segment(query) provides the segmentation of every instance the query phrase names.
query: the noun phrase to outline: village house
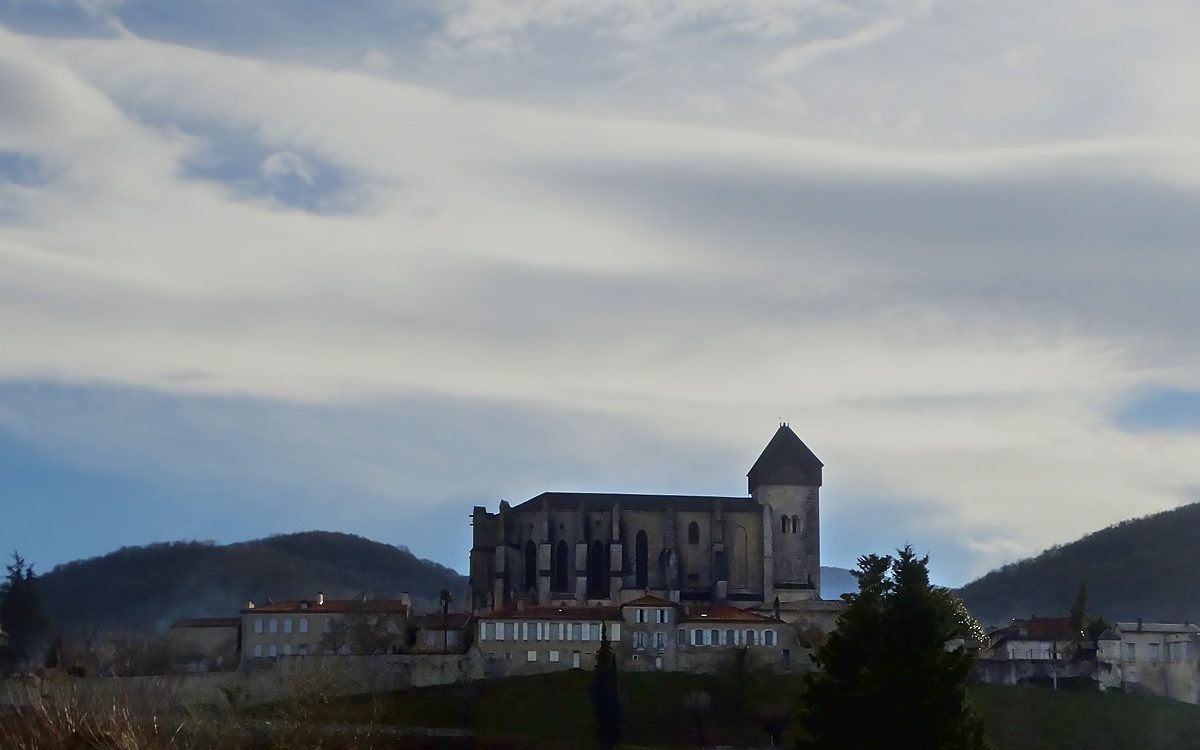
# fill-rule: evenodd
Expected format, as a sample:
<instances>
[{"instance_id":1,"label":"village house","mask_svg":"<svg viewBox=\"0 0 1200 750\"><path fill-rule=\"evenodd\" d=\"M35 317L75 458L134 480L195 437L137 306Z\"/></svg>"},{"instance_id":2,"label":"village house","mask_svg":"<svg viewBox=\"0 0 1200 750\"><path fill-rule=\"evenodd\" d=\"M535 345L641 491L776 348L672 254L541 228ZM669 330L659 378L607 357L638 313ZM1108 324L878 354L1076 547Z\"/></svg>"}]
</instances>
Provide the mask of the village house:
<instances>
[{"instance_id":1,"label":"village house","mask_svg":"<svg viewBox=\"0 0 1200 750\"><path fill-rule=\"evenodd\" d=\"M1080 631L1071 627L1070 617L1039 617L1035 615L1027 619L1014 619L1010 625L993 631L989 634L990 641L988 658L998 660L1059 660L1074 657L1080 638Z\"/></svg>"},{"instance_id":2,"label":"village house","mask_svg":"<svg viewBox=\"0 0 1200 750\"><path fill-rule=\"evenodd\" d=\"M173 622L167 635L166 641L173 668L181 671L198 672L231 670L237 667L241 647L240 640L242 619L237 617L222 618L200 618L180 619Z\"/></svg>"},{"instance_id":3,"label":"village house","mask_svg":"<svg viewBox=\"0 0 1200 750\"><path fill-rule=\"evenodd\" d=\"M399 599L370 599L365 596L347 600L331 600L318 593L317 598L274 602L258 605L251 602L241 612L242 666L251 666L282 657L335 653L343 655L401 653L407 637L410 601L406 594Z\"/></svg>"},{"instance_id":4,"label":"village house","mask_svg":"<svg viewBox=\"0 0 1200 750\"><path fill-rule=\"evenodd\" d=\"M621 641L623 620L617 607L562 607L519 604L477 615L476 647L483 662L484 674L489 677L542 672L573 668L592 669L595 663L595 654L601 644L603 627L604 635L615 645Z\"/></svg>"},{"instance_id":5,"label":"village house","mask_svg":"<svg viewBox=\"0 0 1200 750\"><path fill-rule=\"evenodd\" d=\"M471 613L460 613L452 612L445 614L438 612L409 616L409 623L411 636L409 651L413 653L433 654L442 653L458 654L464 652L471 643L469 636L473 630L474 618Z\"/></svg>"},{"instance_id":6,"label":"village house","mask_svg":"<svg viewBox=\"0 0 1200 750\"><path fill-rule=\"evenodd\" d=\"M1147 623L1139 619L1131 622L1118 622L1113 629L1101 637L1098 659L1113 670L1110 678L1101 682L1104 687L1117 687L1130 692L1139 692L1162 696L1194 704L1200 703L1200 662L1198 658L1200 642L1200 626L1189 623Z\"/></svg>"}]
</instances>

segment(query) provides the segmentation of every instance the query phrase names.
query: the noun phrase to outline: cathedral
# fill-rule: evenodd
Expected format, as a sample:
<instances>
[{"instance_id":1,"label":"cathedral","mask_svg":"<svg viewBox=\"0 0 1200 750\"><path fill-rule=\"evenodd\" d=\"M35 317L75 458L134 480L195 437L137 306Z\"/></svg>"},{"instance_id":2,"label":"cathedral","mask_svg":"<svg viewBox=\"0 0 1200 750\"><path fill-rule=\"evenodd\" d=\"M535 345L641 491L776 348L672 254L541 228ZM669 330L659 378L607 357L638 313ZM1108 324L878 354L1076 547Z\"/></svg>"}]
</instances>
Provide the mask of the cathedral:
<instances>
[{"instance_id":1,"label":"cathedral","mask_svg":"<svg viewBox=\"0 0 1200 750\"><path fill-rule=\"evenodd\" d=\"M526 605L598 607L620 606L640 597L651 596L682 605L718 604L768 612L793 622L789 615L820 607L820 546L819 501L823 464L786 423L780 426L749 471L747 497L546 492L514 506L502 500L497 513L475 506L473 513L473 543L470 555L470 606L479 613Z\"/></svg>"}]
</instances>

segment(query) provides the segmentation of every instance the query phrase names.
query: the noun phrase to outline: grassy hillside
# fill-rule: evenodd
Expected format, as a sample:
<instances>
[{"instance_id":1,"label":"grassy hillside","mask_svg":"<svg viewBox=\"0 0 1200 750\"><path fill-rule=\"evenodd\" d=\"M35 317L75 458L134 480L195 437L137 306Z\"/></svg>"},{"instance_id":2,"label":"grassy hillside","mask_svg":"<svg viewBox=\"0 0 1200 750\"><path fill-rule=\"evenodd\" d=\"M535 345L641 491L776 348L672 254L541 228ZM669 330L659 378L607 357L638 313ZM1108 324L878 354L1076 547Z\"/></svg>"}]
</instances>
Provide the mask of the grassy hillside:
<instances>
[{"instance_id":1,"label":"grassy hillside","mask_svg":"<svg viewBox=\"0 0 1200 750\"><path fill-rule=\"evenodd\" d=\"M351 699L328 707L331 719L403 725L470 728L484 742L549 744L563 747L588 746L593 726L588 694L591 673L574 671L443 688L432 688ZM1200 707L1154 698L1121 694L987 686L971 688L970 696L986 723L995 750L1127 750L1132 747L1177 750L1196 747L1200 731ZM770 704L797 705L803 690L801 678L757 675L743 684L743 710L737 711L737 681L731 677L656 673L621 674L626 741L633 745L657 747L710 745L765 746L768 739L755 717L758 707ZM711 696L711 709L700 713L687 709L687 696L702 692Z\"/></svg>"},{"instance_id":2,"label":"grassy hillside","mask_svg":"<svg viewBox=\"0 0 1200 750\"><path fill-rule=\"evenodd\" d=\"M1140 616L1148 620L1180 622L1200 620L1200 557L1200 504L1193 504L1150 516L1130 520L1088 535L1076 541L1049 549L1038 556L1002 567L963 587L959 592L972 613L984 623L1000 624L1014 617L1066 614L1080 582L1087 582L1090 611L1112 619L1133 620Z\"/></svg>"},{"instance_id":3,"label":"grassy hillside","mask_svg":"<svg viewBox=\"0 0 1200 750\"><path fill-rule=\"evenodd\" d=\"M465 579L451 569L417 558L405 549L346 534L315 531L225 545L201 542L176 542L124 548L103 556L60 565L41 578L41 594L47 612L62 632L74 633L90 628L162 628L178 617L233 615L248 600L314 597L318 589L333 597L354 596L362 592L394 597L407 590L418 604L432 610L442 588L449 588L459 600L465 596Z\"/></svg>"}]
</instances>

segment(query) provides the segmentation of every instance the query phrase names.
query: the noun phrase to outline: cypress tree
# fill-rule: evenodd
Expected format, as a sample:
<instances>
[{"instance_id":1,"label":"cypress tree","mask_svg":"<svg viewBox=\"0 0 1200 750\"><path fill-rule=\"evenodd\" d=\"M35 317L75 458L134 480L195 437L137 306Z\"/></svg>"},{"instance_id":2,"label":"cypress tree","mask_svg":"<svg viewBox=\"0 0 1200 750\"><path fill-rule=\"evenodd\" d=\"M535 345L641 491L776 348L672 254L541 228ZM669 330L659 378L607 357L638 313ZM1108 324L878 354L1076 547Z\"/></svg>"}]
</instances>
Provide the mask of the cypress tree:
<instances>
[{"instance_id":1,"label":"cypress tree","mask_svg":"<svg viewBox=\"0 0 1200 750\"><path fill-rule=\"evenodd\" d=\"M598 741L603 748L612 748L620 741L621 717L617 681L617 669L616 656L607 635L606 623L601 623L601 642L596 657L591 696Z\"/></svg>"}]
</instances>

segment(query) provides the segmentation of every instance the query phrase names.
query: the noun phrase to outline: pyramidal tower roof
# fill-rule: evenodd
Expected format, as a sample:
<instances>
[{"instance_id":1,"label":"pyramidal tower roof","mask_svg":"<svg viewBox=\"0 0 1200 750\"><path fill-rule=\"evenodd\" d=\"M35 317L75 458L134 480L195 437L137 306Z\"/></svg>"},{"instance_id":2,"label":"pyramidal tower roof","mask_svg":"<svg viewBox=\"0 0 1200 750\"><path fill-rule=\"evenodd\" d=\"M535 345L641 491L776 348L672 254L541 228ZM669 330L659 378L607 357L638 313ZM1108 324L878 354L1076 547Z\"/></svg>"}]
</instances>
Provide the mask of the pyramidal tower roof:
<instances>
[{"instance_id":1,"label":"pyramidal tower roof","mask_svg":"<svg viewBox=\"0 0 1200 750\"><path fill-rule=\"evenodd\" d=\"M752 495L759 485L795 485L820 487L822 481L822 472L823 464L817 457L791 429L787 423L782 423L747 475L749 491Z\"/></svg>"}]
</instances>

